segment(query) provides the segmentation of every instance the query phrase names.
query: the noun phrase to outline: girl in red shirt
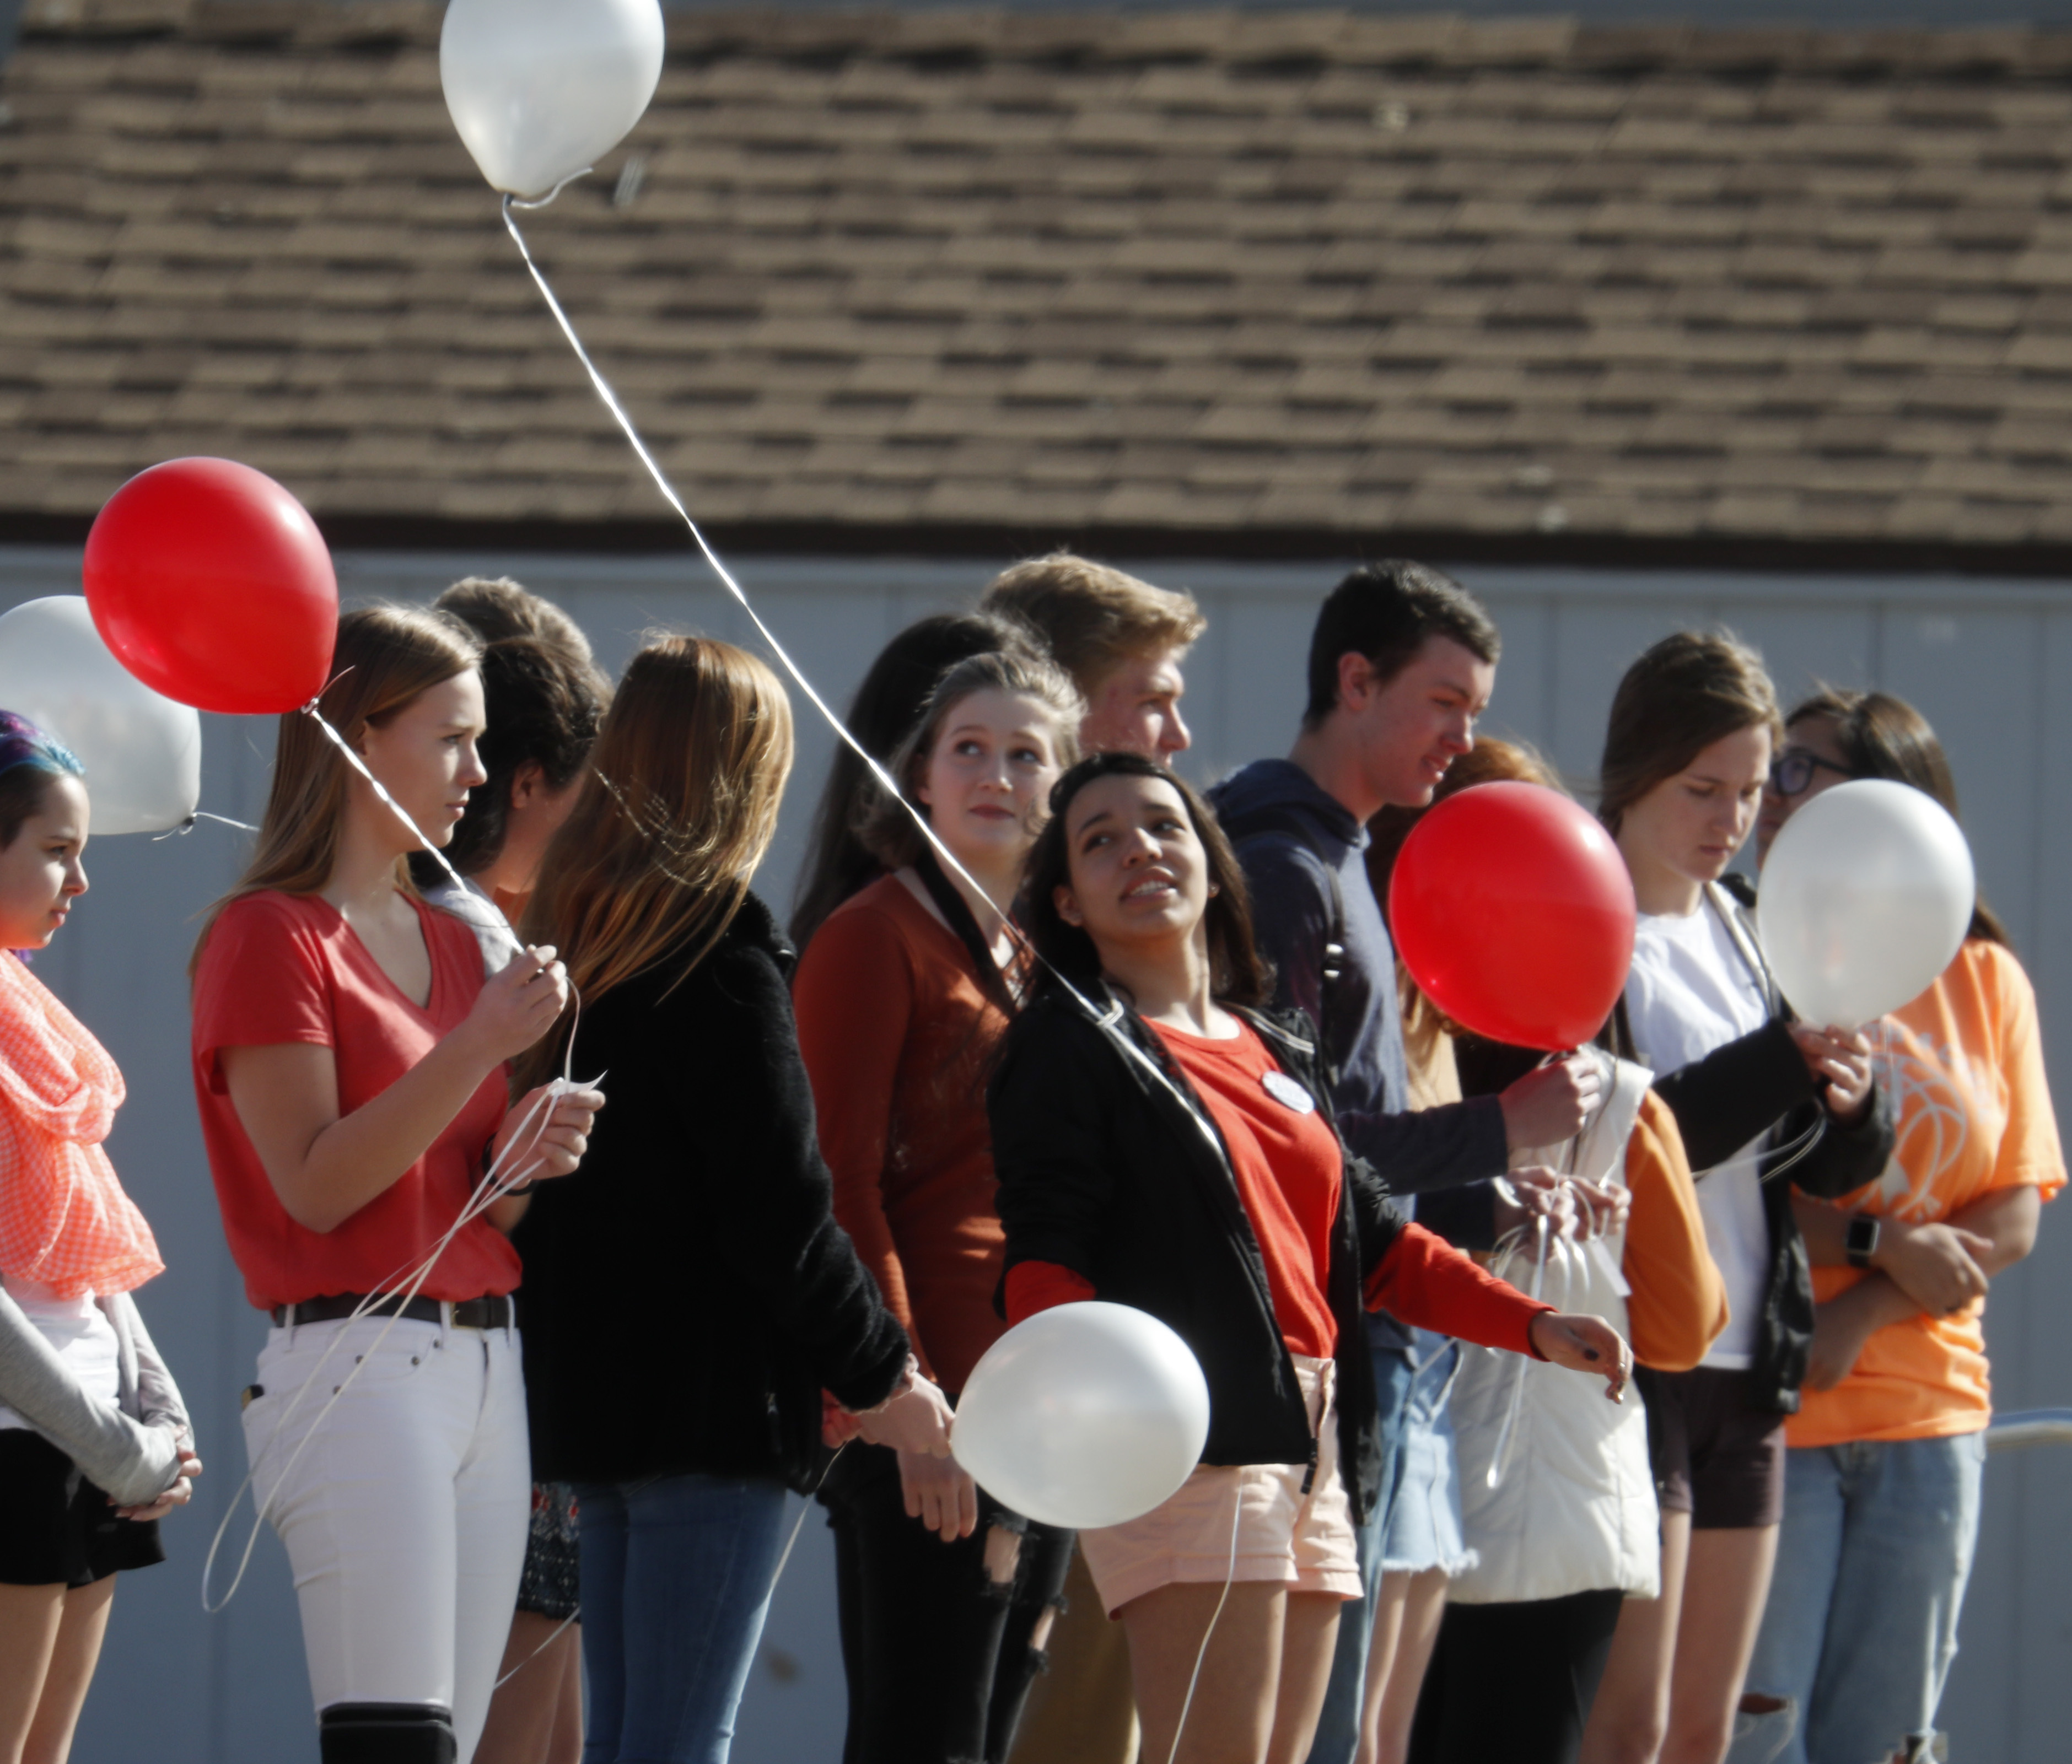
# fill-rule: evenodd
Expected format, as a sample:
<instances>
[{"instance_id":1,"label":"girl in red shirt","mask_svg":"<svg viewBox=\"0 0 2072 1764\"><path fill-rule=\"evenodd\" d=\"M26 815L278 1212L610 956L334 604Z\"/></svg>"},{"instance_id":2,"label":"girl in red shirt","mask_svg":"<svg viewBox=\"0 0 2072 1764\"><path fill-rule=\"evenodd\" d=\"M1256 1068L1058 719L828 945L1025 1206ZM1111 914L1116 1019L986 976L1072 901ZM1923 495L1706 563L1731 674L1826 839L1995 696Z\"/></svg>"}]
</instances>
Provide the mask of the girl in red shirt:
<instances>
[{"instance_id":1,"label":"girl in red shirt","mask_svg":"<svg viewBox=\"0 0 2072 1764\"><path fill-rule=\"evenodd\" d=\"M1629 1376L1630 1350L1610 1325L1535 1303L1395 1212L1370 1169L1342 1150L1307 1018L1260 1011L1268 980L1252 943L1244 876L1207 810L1185 782L1136 755L1111 753L1082 761L1052 791L1052 818L1031 855L1023 914L1047 968L1030 1007L1010 1029L989 1099L1007 1245L1006 1306L1013 1321L1054 1303L1096 1297L1138 1306L1174 1327L1198 1356L1211 1390L1211 1425L1201 1465L1172 1499L1141 1519L1079 1538L1103 1602L1126 1627L1148 1758L1248 1758L1293 1764L1306 1757L1329 1676L1341 1601L1360 1596L1352 1527L1379 1493L1381 1454L1375 1397L1359 1312L1384 1307L1403 1320L1601 1376L1615 1398Z\"/></svg>"},{"instance_id":2,"label":"girl in red shirt","mask_svg":"<svg viewBox=\"0 0 2072 1764\"><path fill-rule=\"evenodd\" d=\"M381 801L310 716L282 717L270 796L251 865L204 931L193 966L193 1069L204 1132L227 1234L250 1298L273 1323L243 1415L257 1499L282 1536L294 1569L325 1764L446 1764L475 1750L514 1605L530 1512L525 1401L511 1306L520 1261L505 1235L528 1203L509 1196L453 1234L413 1298L402 1296L536 1103L522 1180L565 1175L577 1167L600 1094L578 1089L551 1103L537 1092L508 1109L505 1063L539 1040L564 1009L568 985L552 949L528 950L488 982L474 933L417 899L404 862L424 835L444 843L485 774L475 751L484 721L477 642L457 623L412 609L373 607L340 620L335 678L319 707L415 825Z\"/></svg>"},{"instance_id":3,"label":"girl in red shirt","mask_svg":"<svg viewBox=\"0 0 2072 1764\"><path fill-rule=\"evenodd\" d=\"M965 660L945 673L889 765L906 800L881 796L861 828L866 846L890 870L827 917L802 958L794 987L801 1048L813 1090L820 1143L833 1177L835 1210L929 1373L954 1394L1005 1326L993 1307L1004 1249L983 1097L984 1077L1013 1011L1020 964L1005 921L1050 785L1075 758L1082 704L1067 678L1042 659L993 652ZM1046 1639L1073 1545L1071 1534L1028 1521L983 1495L954 1461L854 1442L843 1452L820 1490L836 1536L845 1658L850 1669L847 1764L935 1764L1005 1758ZM917 808L979 888L944 870L914 824Z\"/></svg>"}]
</instances>

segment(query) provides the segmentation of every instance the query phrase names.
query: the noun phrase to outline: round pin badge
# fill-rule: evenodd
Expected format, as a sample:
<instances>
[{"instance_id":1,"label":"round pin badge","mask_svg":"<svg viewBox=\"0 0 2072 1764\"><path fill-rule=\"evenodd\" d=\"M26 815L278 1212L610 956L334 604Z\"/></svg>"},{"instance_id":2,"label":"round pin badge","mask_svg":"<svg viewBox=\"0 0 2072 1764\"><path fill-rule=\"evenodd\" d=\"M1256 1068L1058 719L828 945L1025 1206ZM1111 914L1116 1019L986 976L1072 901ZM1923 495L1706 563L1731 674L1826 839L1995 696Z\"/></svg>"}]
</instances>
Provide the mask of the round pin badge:
<instances>
[{"instance_id":1,"label":"round pin badge","mask_svg":"<svg viewBox=\"0 0 2072 1764\"><path fill-rule=\"evenodd\" d=\"M1276 1070L1266 1073L1263 1077L1264 1087L1276 1101L1300 1114L1312 1113L1316 1106L1315 1100L1303 1086L1281 1072Z\"/></svg>"}]
</instances>

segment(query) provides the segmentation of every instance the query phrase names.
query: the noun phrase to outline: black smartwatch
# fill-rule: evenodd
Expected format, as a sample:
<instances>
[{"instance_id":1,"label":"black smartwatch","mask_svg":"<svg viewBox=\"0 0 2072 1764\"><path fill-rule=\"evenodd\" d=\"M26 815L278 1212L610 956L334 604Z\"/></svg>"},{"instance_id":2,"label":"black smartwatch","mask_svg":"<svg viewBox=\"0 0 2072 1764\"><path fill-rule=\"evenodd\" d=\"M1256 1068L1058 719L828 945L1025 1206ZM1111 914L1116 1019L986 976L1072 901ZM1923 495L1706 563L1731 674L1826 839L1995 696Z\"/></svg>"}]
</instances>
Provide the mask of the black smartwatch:
<instances>
[{"instance_id":1,"label":"black smartwatch","mask_svg":"<svg viewBox=\"0 0 2072 1764\"><path fill-rule=\"evenodd\" d=\"M1849 1265L1860 1268L1870 1268L1880 1241L1881 1221L1874 1216L1859 1213L1850 1216L1846 1229L1845 1256Z\"/></svg>"}]
</instances>

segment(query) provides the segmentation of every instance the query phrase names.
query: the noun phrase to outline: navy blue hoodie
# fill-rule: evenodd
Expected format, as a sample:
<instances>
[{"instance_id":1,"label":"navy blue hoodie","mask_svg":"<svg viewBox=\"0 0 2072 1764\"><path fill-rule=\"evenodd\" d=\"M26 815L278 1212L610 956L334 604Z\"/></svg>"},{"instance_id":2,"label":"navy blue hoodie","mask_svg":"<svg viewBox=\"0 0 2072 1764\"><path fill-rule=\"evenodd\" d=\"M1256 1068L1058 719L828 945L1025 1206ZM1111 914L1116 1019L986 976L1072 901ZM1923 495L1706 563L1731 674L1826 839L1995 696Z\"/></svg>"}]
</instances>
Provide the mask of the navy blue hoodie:
<instances>
[{"instance_id":1,"label":"navy blue hoodie","mask_svg":"<svg viewBox=\"0 0 2072 1764\"><path fill-rule=\"evenodd\" d=\"M1248 765L1208 793L1220 818L1232 825L1267 807L1303 818L1311 838L1275 829L1239 839L1235 848L1252 895L1256 942L1276 968L1275 1005L1303 1009L1321 1027L1334 1070L1337 1122L1349 1147L1373 1166L1393 1195L1426 1195L1417 1215L1429 1227L1470 1247L1486 1247L1491 1227L1489 1188L1440 1200L1432 1192L1484 1183L1506 1171L1509 1147L1500 1106L1494 1096L1411 1113L1392 943L1364 867L1367 832L1350 811L1290 761L1269 758ZM1333 856L1344 905L1345 953L1328 1025L1322 1007L1323 949L1330 939L1334 902L1322 852Z\"/></svg>"}]
</instances>

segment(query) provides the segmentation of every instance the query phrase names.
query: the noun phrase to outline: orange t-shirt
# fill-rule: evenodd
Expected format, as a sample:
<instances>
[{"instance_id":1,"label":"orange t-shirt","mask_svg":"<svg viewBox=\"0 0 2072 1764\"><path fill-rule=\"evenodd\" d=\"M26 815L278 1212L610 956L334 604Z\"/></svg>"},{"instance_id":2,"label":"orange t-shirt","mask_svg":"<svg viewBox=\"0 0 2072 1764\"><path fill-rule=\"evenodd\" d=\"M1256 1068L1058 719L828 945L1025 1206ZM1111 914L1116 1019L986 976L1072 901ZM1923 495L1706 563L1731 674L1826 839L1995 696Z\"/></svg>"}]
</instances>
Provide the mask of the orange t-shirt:
<instances>
[{"instance_id":1,"label":"orange t-shirt","mask_svg":"<svg viewBox=\"0 0 2072 1764\"><path fill-rule=\"evenodd\" d=\"M1290 1353L1328 1360L1335 1352L1338 1330L1327 1298L1332 1230L1339 1211L1343 1155L1334 1133L1319 1109L1285 1100L1307 1095L1281 1068L1251 1026L1241 1023L1237 1037L1211 1040L1154 1023L1153 1027L1207 1107L1228 1149L1240 1197L1262 1253L1276 1319Z\"/></svg>"},{"instance_id":2,"label":"orange t-shirt","mask_svg":"<svg viewBox=\"0 0 2072 1764\"><path fill-rule=\"evenodd\" d=\"M2049 1200L2066 1181L2065 1163L2046 1082L2033 991L2016 958L2000 945L1973 938L1929 990L1873 1029L1878 1081L1890 1087L1898 1118L1896 1151L1883 1178L1836 1204L1843 1209L1922 1223L1941 1221L1997 1189L2031 1184ZM1848 1376L1828 1392L1804 1391L1800 1411L1788 1421L1787 1442L1798 1447L1956 1435L1984 1429L1991 1417L1991 1395L1980 1301L1943 1318L1922 1314L1873 1333ZM1824 1302L1864 1278L1864 1271L1844 1266L1815 1268L1815 1298Z\"/></svg>"},{"instance_id":3,"label":"orange t-shirt","mask_svg":"<svg viewBox=\"0 0 2072 1764\"><path fill-rule=\"evenodd\" d=\"M506 1078L501 1068L489 1076L419 1160L392 1185L329 1233L317 1233L295 1222L283 1207L234 1108L216 1056L222 1048L304 1043L331 1049L341 1116L362 1107L393 1084L467 1015L484 981L482 952L473 933L457 918L416 902L434 974L428 1003L421 1007L401 993L336 909L322 898L265 891L232 900L216 918L197 965L193 988L192 1068L204 1139L232 1254L244 1277L249 1302L262 1309L336 1294L393 1290L454 1222L483 1175L482 1156L507 1112ZM511 1293L518 1284L520 1260L508 1239L480 1216L459 1232L421 1289L425 1298L455 1301Z\"/></svg>"}]
</instances>

